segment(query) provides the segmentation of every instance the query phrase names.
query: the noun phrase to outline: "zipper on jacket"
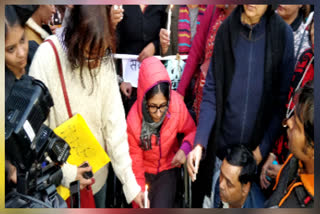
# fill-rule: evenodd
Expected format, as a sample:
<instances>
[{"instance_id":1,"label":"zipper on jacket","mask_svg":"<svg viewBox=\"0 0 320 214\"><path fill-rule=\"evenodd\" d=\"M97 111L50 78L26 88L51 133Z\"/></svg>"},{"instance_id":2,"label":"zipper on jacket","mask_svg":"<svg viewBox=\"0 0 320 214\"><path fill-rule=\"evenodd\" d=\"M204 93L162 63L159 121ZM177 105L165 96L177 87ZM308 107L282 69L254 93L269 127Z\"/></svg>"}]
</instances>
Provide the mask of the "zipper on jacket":
<instances>
[{"instance_id":1,"label":"zipper on jacket","mask_svg":"<svg viewBox=\"0 0 320 214\"><path fill-rule=\"evenodd\" d=\"M162 129L165 124L164 121L166 120L164 120L162 125L160 129L159 140L159 150L160 156L158 162L158 163L157 173L159 173L160 169L160 161L162 156L161 145L161 133ZM166 116L167 118L167 115Z\"/></svg>"},{"instance_id":2,"label":"zipper on jacket","mask_svg":"<svg viewBox=\"0 0 320 214\"><path fill-rule=\"evenodd\" d=\"M253 28L254 27L250 26L249 39L250 40L251 40Z\"/></svg>"},{"instance_id":3,"label":"zipper on jacket","mask_svg":"<svg viewBox=\"0 0 320 214\"><path fill-rule=\"evenodd\" d=\"M158 162L157 175L159 173L160 167L160 162L162 154L161 153L161 134L159 137L159 150L160 156Z\"/></svg>"}]
</instances>

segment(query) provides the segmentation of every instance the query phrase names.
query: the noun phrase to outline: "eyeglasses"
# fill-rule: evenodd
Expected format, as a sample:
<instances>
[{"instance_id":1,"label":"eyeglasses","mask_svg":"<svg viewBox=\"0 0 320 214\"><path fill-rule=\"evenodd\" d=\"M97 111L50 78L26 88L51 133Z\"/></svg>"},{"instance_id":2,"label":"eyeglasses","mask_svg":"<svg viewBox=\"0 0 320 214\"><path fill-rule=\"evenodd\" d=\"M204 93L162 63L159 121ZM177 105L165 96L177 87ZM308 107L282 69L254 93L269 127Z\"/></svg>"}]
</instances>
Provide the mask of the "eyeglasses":
<instances>
[{"instance_id":1,"label":"eyeglasses","mask_svg":"<svg viewBox=\"0 0 320 214\"><path fill-rule=\"evenodd\" d=\"M161 113L164 113L167 109L168 108L168 104L164 104L159 106L153 105L149 105L147 106L149 111L149 112L154 114L155 113L156 113L159 109Z\"/></svg>"},{"instance_id":2,"label":"eyeglasses","mask_svg":"<svg viewBox=\"0 0 320 214\"><path fill-rule=\"evenodd\" d=\"M112 52L110 48L107 48L104 54L105 55L93 57L88 58L87 56L84 56L85 60L90 63L95 62L102 60L106 60L109 59L110 55Z\"/></svg>"}]
</instances>

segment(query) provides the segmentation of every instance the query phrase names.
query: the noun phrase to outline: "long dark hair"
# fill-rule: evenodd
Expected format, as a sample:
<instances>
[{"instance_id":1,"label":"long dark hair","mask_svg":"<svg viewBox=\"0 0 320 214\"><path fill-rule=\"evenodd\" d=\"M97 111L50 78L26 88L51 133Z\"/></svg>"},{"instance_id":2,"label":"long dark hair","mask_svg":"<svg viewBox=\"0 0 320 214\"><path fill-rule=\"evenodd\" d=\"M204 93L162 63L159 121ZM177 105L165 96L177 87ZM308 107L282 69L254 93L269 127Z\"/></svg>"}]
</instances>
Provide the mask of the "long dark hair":
<instances>
[{"instance_id":1,"label":"long dark hair","mask_svg":"<svg viewBox=\"0 0 320 214\"><path fill-rule=\"evenodd\" d=\"M98 51L99 54L105 51L106 46L113 48L115 39L115 33L112 27L110 17L110 6L86 5L81 6L79 5L75 5L71 12L69 19L67 21L66 27L64 31L64 43L68 50L67 55L68 59L71 64L72 70L76 68L80 68L80 76L82 85L84 88L86 87L83 80L83 68L89 61L84 55L84 51L87 46L88 48L88 59L94 51ZM92 83L92 91L94 86L95 75L91 68L88 66L91 79ZM110 55L111 52L107 52L109 53L105 55Z\"/></svg>"}]
</instances>

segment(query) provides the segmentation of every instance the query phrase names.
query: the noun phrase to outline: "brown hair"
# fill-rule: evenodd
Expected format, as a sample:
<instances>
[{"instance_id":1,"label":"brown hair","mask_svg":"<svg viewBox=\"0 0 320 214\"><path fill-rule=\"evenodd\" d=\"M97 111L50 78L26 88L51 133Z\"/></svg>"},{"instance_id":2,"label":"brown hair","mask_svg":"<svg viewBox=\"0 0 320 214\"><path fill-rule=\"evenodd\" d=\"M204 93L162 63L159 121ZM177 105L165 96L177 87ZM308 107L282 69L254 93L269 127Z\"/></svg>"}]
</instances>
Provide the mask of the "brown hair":
<instances>
[{"instance_id":1,"label":"brown hair","mask_svg":"<svg viewBox=\"0 0 320 214\"><path fill-rule=\"evenodd\" d=\"M106 6L90 5L75 5L71 12L69 19L67 20L67 24L64 33L64 42L67 49L67 53L68 59L71 64L73 70L76 68L80 68L80 76L82 85L84 88L86 87L83 80L83 67L87 65L90 59L97 50L99 55L105 52L107 47L109 48L113 48L115 39L115 33L112 27L110 17L110 7ZM94 71L88 66L92 84L92 88L91 93L93 90L93 88L95 77ZM85 57L85 51L87 47L87 51L88 57ZM98 63L101 58L99 59L94 59L94 61ZM107 51L107 55L110 56L111 51Z\"/></svg>"}]
</instances>

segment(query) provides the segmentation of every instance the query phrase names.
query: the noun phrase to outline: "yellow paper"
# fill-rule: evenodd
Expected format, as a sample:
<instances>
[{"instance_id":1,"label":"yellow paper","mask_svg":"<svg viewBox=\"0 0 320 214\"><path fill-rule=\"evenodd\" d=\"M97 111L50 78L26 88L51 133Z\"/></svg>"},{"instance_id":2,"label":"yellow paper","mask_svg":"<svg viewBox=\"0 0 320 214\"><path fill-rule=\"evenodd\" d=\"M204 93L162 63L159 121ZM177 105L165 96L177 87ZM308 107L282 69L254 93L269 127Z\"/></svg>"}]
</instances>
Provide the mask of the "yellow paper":
<instances>
[{"instance_id":1,"label":"yellow paper","mask_svg":"<svg viewBox=\"0 0 320 214\"><path fill-rule=\"evenodd\" d=\"M54 132L68 143L71 149L70 151L70 155L67 160L68 163L79 166L84 162L87 161L92 168L92 172L94 173L96 172L110 161L110 159L107 155L105 151L101 146L92 133L81 115L77 114L62 124L58 127L54 129ZM64 187L61 184L57 189L58 194L65 200L71 195L69 189Z\"/></svg>"}]
</instances>

